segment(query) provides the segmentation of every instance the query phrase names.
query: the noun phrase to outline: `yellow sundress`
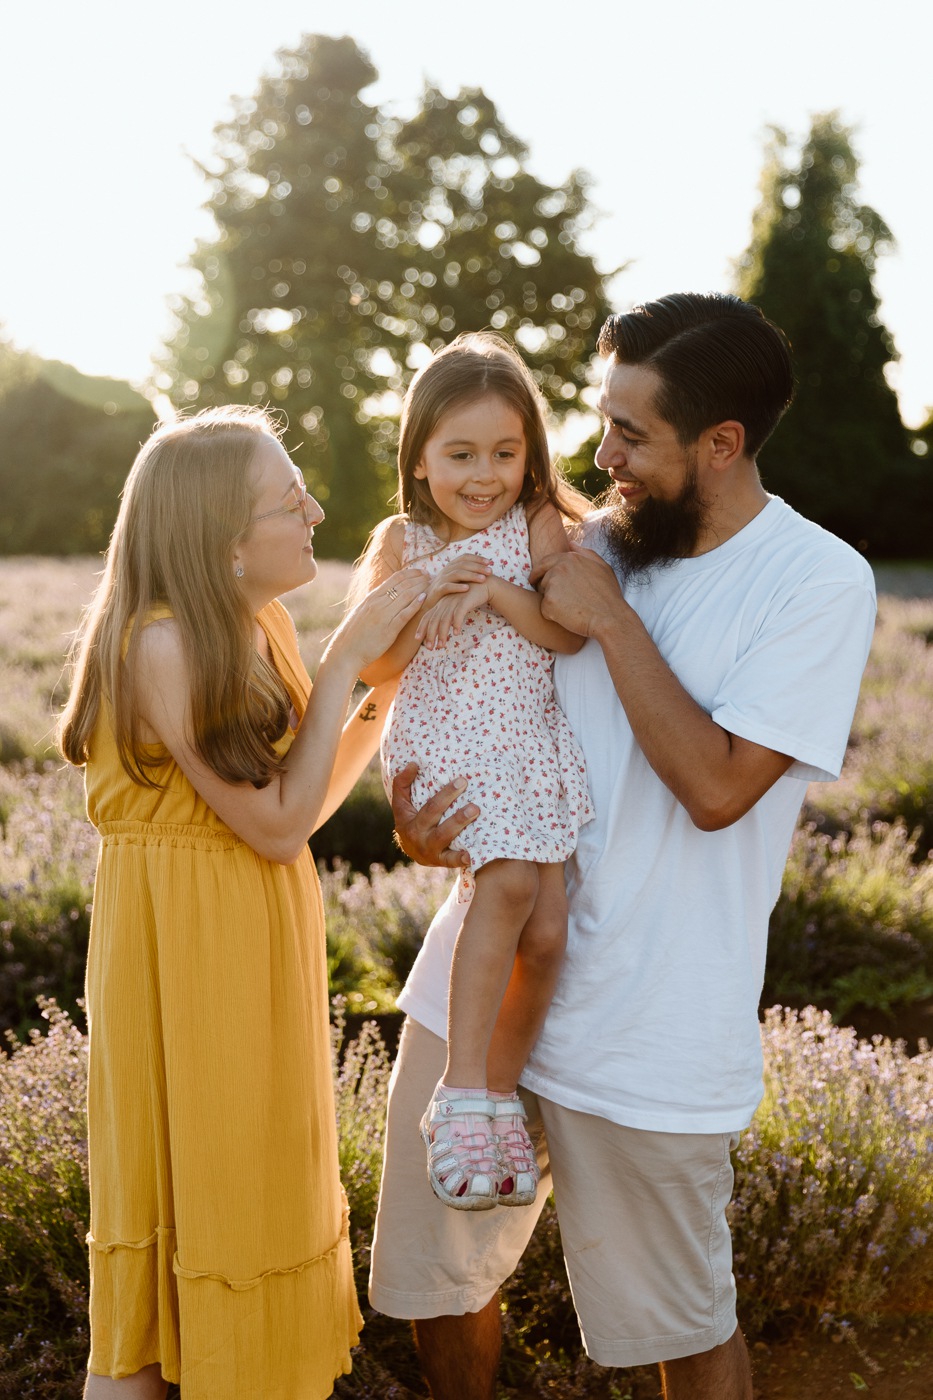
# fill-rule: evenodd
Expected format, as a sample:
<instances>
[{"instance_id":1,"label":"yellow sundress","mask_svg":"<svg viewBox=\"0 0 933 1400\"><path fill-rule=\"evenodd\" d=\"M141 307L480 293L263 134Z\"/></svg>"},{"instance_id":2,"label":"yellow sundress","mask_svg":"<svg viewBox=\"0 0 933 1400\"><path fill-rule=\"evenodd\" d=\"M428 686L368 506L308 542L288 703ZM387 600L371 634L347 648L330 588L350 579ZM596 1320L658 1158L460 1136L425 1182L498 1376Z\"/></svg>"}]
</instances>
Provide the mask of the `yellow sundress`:
<instances>
[{"instance_id":1,"label":"yellow sundress","mask_svg":"<svg viewBox=\"0 0 933 1400\"><path fill-rule=\"evenodd\" d=\"M328 997L322 901L310 852L288 867L261 858L216 816L173 762L160 770L161 792L135 785L123 770L106 714L95 732L86 772L88 815L102 836L89 948L87 998L90 1044L88 1112L91 1203L91 1372L121 1378L157 1361L166 1379L181 1383L184 1400L317 1400L332 1393L334 1378L346 1372L361 1325L353 1279L346 1202L339 1180L328 1024ZM257 615L299 716L311 691L288 612L277 601Z\"/></svg>"}]
</instances>

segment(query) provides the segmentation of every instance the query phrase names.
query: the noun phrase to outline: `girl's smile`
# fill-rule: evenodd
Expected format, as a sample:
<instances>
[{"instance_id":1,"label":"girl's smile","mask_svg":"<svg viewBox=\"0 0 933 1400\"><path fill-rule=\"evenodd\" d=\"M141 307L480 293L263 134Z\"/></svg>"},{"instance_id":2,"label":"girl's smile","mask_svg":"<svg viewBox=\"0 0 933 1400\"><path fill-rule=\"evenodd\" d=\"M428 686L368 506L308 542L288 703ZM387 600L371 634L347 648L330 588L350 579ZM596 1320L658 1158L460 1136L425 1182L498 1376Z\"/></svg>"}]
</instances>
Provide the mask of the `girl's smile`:
<instances>
[{"instance_id":1,"label":"girl's smile","mask_svg":"<svg viewBox=\"0 0 933 1400\"><path fill-rule=\"evenodd\" d=\"M466 538L494 523L519 500L524 482L526 465L526 442L521 414L496 393L457 406L441 417L432 436L428 439L413 475L426 481L437 508L444 518L441 532L450 541Z\"/></svg>"}]
</instances>

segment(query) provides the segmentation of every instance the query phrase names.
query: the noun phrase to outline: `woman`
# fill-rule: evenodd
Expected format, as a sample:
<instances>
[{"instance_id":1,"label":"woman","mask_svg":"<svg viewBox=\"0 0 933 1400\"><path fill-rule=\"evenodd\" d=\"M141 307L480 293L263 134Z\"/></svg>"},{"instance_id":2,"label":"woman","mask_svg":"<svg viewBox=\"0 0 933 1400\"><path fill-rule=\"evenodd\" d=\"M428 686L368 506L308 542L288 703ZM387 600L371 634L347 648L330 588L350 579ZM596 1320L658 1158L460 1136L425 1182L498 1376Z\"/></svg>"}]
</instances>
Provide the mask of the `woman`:
<instances>
[{"instance_id":1,"label":"woman","mask_svg":"<svg viewBox=\"0 0 933 1400\"><path fill-rule=\"evenodd\" d=\"M322 908L308 837L340 803L375 749L382 724L364 722L362 706L344 721L358 672L384 651L424 600L422 575L402 570L349 614L328 645L312 689L298 653L293 624L277 596L314 578L313 529L323 518L265 413L230 407L206 412L159 429L140 452L128 479L102 580L79 636L74 687L61 724L62 752L85 769L89 816L102 835L88 962L91 1340L86 1399L157 1400L178 1380L186 1400L309 1400L329 1395L359 1332L344 1200L337 1171ZM365 713L383 718L394 688L370 691Z\"/></svg>"}]
</instances>

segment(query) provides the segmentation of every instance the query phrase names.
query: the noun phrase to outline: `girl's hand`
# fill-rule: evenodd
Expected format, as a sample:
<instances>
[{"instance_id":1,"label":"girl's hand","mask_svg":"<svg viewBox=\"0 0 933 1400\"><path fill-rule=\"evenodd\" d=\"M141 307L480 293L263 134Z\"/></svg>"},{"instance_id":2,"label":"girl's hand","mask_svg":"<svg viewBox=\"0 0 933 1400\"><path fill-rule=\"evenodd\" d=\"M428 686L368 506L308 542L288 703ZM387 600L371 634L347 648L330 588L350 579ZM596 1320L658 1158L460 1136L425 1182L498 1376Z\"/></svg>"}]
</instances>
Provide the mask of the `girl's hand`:
<instances>
[{"instance_id":1,"label":"girl's hand","mask_svg":"<svg viewBox=\"0 0 933 1400\"><path fill-rule=\"evenodd\" d=\"M425 610L429 610L444 597L456 593L464 593L472 584L483 584L493 569L491 563L479 556L467 554L459 557L451 562L432 578L428 586Z\"/></svg>"},{"instance_id":2,"label":"girl's hand","mask_svg":"<svg viewBox=\"0 0 933 1400\"><path fill-rule=\"evenodd\" d=\"M357 673L368 666L387 651L404 627L418 612L426 599L426 577L420 569L408 568L393 573L348 613L330 640L324 658L337 655L353 664Z\"/></svg>"},{"instance_id":3,"label":"girl's hand","mask_svg":"<svg viewBox=\"0 0 933 1400\"><path fill-rule=\"evenodd\" d=\"M429 649L443 645L451 634L459 634L467 615L490 602L488 582L470 584L465 592L452 593L442 598L424 612L416 632L416 639Z\"/></svg>"}]
</instances>

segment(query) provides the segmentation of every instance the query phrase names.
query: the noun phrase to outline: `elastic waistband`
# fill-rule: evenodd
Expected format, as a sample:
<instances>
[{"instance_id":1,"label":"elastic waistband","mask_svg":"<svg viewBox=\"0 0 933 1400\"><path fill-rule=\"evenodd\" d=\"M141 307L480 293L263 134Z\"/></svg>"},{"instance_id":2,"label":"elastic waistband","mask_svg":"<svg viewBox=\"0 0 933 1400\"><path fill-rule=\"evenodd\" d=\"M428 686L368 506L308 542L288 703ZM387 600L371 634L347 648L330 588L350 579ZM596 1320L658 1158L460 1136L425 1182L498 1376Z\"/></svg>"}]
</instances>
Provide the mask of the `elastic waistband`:
<instances>
[{"instance_id":1,"label":"elastic waistband","mask_svg":"<svg viewBox=\"0 0 933 1400\"><path fill-rule=\"evenodd\" d=\"M100 823L98 830L105 846L126 845L170 845L209 850L231 850L246 844L232 832L218 830L209 826L197 824L166 823L135 821L109 821Z\"/></svg>"}]
</instances>

